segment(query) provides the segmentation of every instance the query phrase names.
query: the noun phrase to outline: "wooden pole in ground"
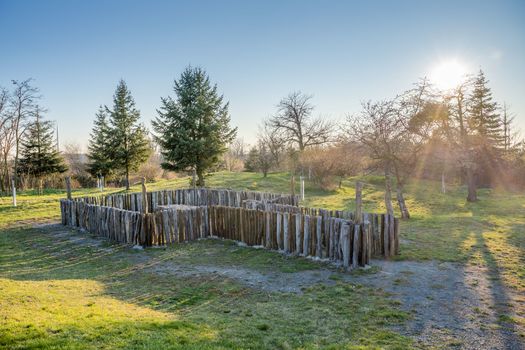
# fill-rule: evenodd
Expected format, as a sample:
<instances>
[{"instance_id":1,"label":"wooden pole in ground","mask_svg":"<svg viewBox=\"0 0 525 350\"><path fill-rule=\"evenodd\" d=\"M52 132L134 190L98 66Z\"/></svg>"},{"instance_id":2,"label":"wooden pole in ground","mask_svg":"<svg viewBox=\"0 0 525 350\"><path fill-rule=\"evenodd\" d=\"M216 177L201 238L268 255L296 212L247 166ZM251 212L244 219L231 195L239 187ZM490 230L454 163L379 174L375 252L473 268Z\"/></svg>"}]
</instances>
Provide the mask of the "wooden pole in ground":
<instances>
[{"instance_id":1,"label":"wooden pole in ground","mask_svg":"<svg viewBox=\"0 0 525 350\"><path fill-rule=\"evenodd\" d=\"M343 256L343 266L347 271L350 267L350 248L351 250L350 243L350 225L349 225L345 223L342 225L341 232L341 236Z\"/></svg>"},{"instance_id":2,"label":"wooden pole in ground","mask_svg":"<svg viewBox=\"0 0 525 350\"><path fill-rule=\"evenodd\" d=\"M292 175L291 180L291 193L292 197L295 196L295 177L296 176Z\"/></svg>"},{"instance_id":3,"label":"wooden pole in ground","mask_svg":"<svg viewBox=\"0 0 525 350\"><path fill-rule=\"evenodd\" d=\"M357 224L361 224L362 220L362 183L358 181L357 183L356 181L356 193L355 197L356 203L355 217L355 221Z\"/></svg>"},{"instance_id":4,"label":"wooden pole in ground","mask_svg":"<svg viewBox=\"0 0 525 350\"><path fill-rule=\"evenodd\" d=\"M147 191L145 183L145 177L143 177L141 182L142 188L142 206L141 210L143 214L147 214L148 212Z\"/></svg>"},{"instance_id":5,"label":"wooden pole in ground","mask_svg":"<svg viewBox=\"0 0 525 350\"><path fill-rule=\"evenodd\" d=\"M72 198L71 193L71 177L69 176L67 176L65 180L66 182L67 198L69 200L73 199Z\"/></svg>"},{"instance_id":6,"label":"wooden pole in ground","mask_svg":"<svg viewBox=\"0 0 525 350\"><path fill-rule=\"evenodd\" d=\"M16 191L16 187L14 177L11 182L12 186L12 191L13 203L13 207L16 207L17 205Z\"/></svg>"},{"instance_id":7,"label":"wooden pole in ground","mask_svg":"<svg viewBox=\"0 0 525 350\"><path fill-rule=\"evenodd\" d=\"M305 185L304 180L304 176L300 176L300 182L301 196L301 200L303 201L305 200L305 196L304 192L305 188L304 187Z\"/></svg>"}]
</instances>

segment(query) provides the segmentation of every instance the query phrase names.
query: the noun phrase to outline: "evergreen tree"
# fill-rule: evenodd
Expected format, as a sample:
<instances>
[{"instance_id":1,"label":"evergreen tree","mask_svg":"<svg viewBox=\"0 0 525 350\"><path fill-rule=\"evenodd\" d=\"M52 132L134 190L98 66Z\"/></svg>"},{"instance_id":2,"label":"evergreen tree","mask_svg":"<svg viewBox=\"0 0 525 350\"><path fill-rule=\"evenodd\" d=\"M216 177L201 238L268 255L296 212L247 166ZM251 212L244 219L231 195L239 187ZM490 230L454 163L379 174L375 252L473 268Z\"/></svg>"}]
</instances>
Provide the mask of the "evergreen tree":
<instances>
[{"instance_id":1,"label":"evergreen tree","mask_svg":"<svg viewBox=\"0 0 525 350\"><path fill-rule=\"evenodd\" d=\"M56 147L56 143L54 139L54 133L53 126L50 121L42 121L37 108L35 121L29 125L25 137L22 141L21 158L16 169L18 173L32 176L38 180L40 192L42 189L42 183L44 178L49 175L59 173L63 173L68 170L63 159Z\"/></svg>"},{"instance_id":2,"label":"evergreen tree","mask_svg":"<svg viewBox=\"0 0 525 350\"><path fill-rule=\"evenodd\" d=\"M138 169L148 158L151 153L151 146L147 136L147 131L143 125L139 123L140 113L135 107L135 103L131 94L123 80L121 80L118 85L113 100L113 109L105 108L109 116L109 128L110 136L109 138L110 156L112 168L124 174L126 181L126 189L129 189L129 173Z\"/></svg>"},{"instance_id":3,"label":"evergreen tree","mask_svg":"<svg viewBox=\"0 0 525 350\"><path fill-rule=\"evenodd\" d=\"M498 106L497 102L493 101L491 89L488 86L488 81L481 69L474 81L473 89L470 101L470 126L475 135L480 138L480 143L484 145L488 145L496 148L503 147L504 139L502 127L502 121L498 110Z\"/></svg>"},{"instance_id":4,"label":"evergreen tree","mask_svg":"<svg viewBox=\"0 0 525 350\"><path fill-rule=\"evenodd\" d=\"M162 166L165 170L181 171L195 169L198 177L197 186L204 186L204 174L219 162L219 157L227 150L227 146L235 137L237 129L229 126L230 120L228 109L228 103L223 103L223 96L218 94L216 85L212 85L204 69L188 67L182 74L179 80L174 82L175 100L170 97L162 98L162 106L158 112L159 116L153 122L153 126L157 134L155 138L161 149L161 153L164 159Z\"/></svg>"},{"instance_id":5,"label":"evergreen tree","mask_svg":"<svg viewBox=\"0 0 525 350\"><path fill-rule=\"evenodd\" d=\"M254 146L249 150L244 166L245 166L245 170L249 172L257 172L258 170L258 160L259 154L258 149Z\"/></svg>"},{"instance_id":6,"label":"evergreen tree","mask_svg":"<svg viewBox=\"0 0 525 350\"><path fill-rule=\"evenodd\" d=\"M100 106L98 110L90 138L88 148L89 152L88 155L90 162L88 165L88 170L91 175L95 177L99 177L102 176L106 178L113 172L113 166L111 158L111 146L110 142L111 138L111 134L108 122L108 114L106 110L103 106Z\"/></svg>"}]
</instances>

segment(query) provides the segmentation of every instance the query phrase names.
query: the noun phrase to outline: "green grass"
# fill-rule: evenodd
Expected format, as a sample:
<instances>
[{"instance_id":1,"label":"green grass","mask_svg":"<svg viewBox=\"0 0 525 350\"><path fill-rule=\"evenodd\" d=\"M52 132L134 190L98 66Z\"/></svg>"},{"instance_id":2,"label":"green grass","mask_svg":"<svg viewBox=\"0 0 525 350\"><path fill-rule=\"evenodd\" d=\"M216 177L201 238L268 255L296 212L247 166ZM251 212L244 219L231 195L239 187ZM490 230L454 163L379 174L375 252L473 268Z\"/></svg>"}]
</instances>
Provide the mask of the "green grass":
<instances>
[{"instance_id":1,"label":"green grass","mask_svg":"<svg viewBox=\"0 0 525 350\"><path fill-rule=\"evenodd\" d=\"M115 244L98 246L89 241L79 244L70 238L79 238L81 234L54 236L50 228L5 229L0 237L0 348L49 349L96 349L105 348L140 349L203 349L214 348L289 349L294 348L313 349L329 347L335 349L393 348L404 349L411 342L388 327L403 322L409 317L381 292L338 280L333 286L314 285L305 289L303 294L265 292L245 287L230 279L214 276L168 277L155 272L154 268L170 262L175 265L186 264L214 263L214 257L220 257L219 265L246 268L243 258L247 258L249 268L264 272L277 267L284 271L297 271L316 267L303 259L284 260L279 254L240 247L221 241L200 241L165 249L150 249L138 252L122 245ZM194 259L198 254L210 256L208 260L198 257Z\"/></svg>"},{"instance_id":2,"label":"green grass","mask_svg":"<svg viewBox=\"0 0 525 350\"><path fill-rule=\"evenodd\" d=\"M196 277L164 279L141 267L140 256L146 256L160 262L166 257L182 264L213 264L226 267L237 266L263 272L275 269L284 273L313 269L319 266L305 259L289 258L267 251L242 248L227 242L207 241L139 252L121 246L87 247L52 238L44 229L28 229L29 224L59 219L58 199L65 196L64 191L49 191L40 197L29 192L18 195L19 208L11 208L9 197L0 197L0 346L19 344L21 348L164 348L233 348L276 348L375 347L406 348L410 344L387 326L402 323L406 317L388 297L379 292L344 283L334 274L335 287L312 286L301 295L257 292L241 286L233 281ZM420 181L408 185L406 199L413 218L401 223L401 254L395 259L448 261L488 270L489 283L514 289L516 295L525 295L525 195L480 189L478 203L466 203L464 187L450 186L446 194L440 193L438 182ZM207 179L208 186L285 193L289 191L289 177L284 173L271 174L266 178L254 173L215 173ZM305 205L338 209L353 209L355 178L348 178L341 189L325 191L307 181ZM366 211L384 212L382 178L370 176L358 179L365 182L363 203ZM188 187L188 178L147 184L149 190ZM524 325L525 297L509 306L518 312L511 318L514 324ZM98 192L94 190L76 190L74 197ZM501 321L509 321L504 314Z\"/></svg>"}]
</instances>

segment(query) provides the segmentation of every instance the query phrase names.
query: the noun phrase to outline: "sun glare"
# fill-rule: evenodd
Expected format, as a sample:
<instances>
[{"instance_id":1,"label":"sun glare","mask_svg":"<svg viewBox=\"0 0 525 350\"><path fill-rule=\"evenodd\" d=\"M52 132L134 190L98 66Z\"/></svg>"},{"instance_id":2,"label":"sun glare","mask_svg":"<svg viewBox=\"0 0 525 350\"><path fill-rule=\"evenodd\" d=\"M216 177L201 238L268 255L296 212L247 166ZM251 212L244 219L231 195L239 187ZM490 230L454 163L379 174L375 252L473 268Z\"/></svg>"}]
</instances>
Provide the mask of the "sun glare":
<instances>
[{"instance_id":1,"label":"sun glare","mask_svg":"<svg viewBox=\"0 0 525 350\"><path fill-rule=\"evenodd\" d=\"M432 70L429 77L431 82L436 85L440 89L445 90L449 90L454 88L460 84L465 77L467 73L467 69L465 65L459 61L454 59L440 61Z\"/></svg>"}]
</instances>

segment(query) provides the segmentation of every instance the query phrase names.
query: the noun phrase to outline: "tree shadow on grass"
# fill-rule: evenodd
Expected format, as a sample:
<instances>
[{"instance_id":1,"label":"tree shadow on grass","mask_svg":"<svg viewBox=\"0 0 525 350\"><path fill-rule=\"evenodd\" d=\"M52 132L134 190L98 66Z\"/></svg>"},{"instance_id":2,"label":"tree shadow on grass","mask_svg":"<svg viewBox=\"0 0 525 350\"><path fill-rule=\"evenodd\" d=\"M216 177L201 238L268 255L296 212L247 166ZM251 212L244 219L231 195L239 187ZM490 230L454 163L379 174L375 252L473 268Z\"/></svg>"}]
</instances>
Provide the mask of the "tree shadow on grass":
<instances>
[{"instance_id":1,"label":"tree shadow on grass","mask_svg":"<svg viewBox=\"0 0 525 350\"><path fill-rule=\"evenodd\" d=\"M509 293L513 286L505 285L504 278L502 275L502 269L497 259L491 251L481 231L475 234L476 243L469 254L469 260L471 264L475 265L476 259L481 259L477 262L481 265L481 270L486 281L487 287L490 294L490 303L488 307L493 313L500 327L496 330L504 344L506 349L525 349L523 342L523 335L519 334L525 330L519 328L513 318L516 312L514 300Z\"/></svg>"}]
</instances>

